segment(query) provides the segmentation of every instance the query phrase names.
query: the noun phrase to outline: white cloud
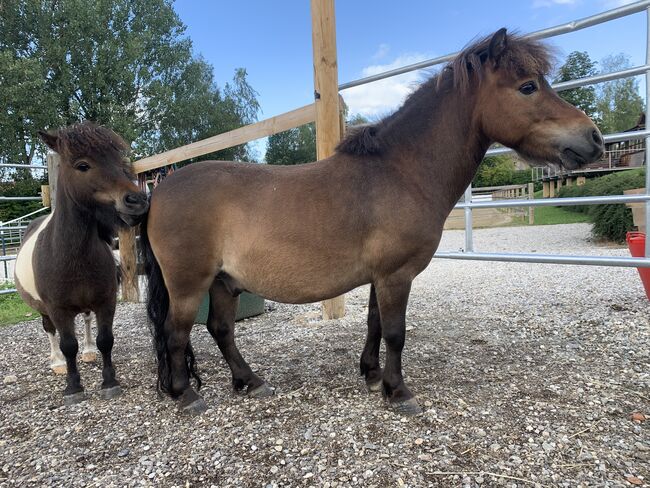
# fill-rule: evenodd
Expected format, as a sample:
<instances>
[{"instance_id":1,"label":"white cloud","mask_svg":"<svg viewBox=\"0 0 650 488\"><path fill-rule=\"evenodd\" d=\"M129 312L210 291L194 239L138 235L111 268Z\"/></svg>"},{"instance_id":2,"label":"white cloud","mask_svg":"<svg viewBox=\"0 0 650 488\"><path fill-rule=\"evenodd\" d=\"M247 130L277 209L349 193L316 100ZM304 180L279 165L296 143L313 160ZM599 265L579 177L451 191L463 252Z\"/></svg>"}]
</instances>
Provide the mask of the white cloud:
<instances>
[{"instance_id":1,"label":"white cloud","mask_svg":"<svg viewBox=\"0 0 650 488\"><path fill-rule=\"evenodd\" d=\"M373 56L372 57L373 60L378 60L383 58L387 55L390 50L390 46L385 43L381 43L383 44L380 44L377 50Z\"/></svg>"},{"instance_id":2,"label":"white cloud","mask_svg":"<svg viewBox=\"0 0 650 488\"><path fill-rule=\"evenodd\" d=\"M341 93L349 109L350 114L360 114L368 118L373 119L391 112L398 108L404 100L417 86L422 79L422 71L414 71L375 82L345 90ZM424 54L406 54L400 56L389 64L377 64L366 67L362 70L361 78L377 74L428 59Z\"/></svg>"},{"instance_id":3,"label":"white cloud","mask_svg":"<svg viewBox=\"0 0 650 488\"><path fill-rule=\"evenodd\" d=\"M633 3L638 0L602 0L601 3L606 9L612 9L616 8Z\"/></svg>"},{"instance_id":4,"label":"white cloud","mask_svg":"<svg viewBox=\"0 0 650 488\"><path fill-rule=\"evenodd\" d=\"M569 6L576 5L583 0L533 0L533 8L541 8L550 7L558 5L567 5Z\"/></svg>"}]
</instances>

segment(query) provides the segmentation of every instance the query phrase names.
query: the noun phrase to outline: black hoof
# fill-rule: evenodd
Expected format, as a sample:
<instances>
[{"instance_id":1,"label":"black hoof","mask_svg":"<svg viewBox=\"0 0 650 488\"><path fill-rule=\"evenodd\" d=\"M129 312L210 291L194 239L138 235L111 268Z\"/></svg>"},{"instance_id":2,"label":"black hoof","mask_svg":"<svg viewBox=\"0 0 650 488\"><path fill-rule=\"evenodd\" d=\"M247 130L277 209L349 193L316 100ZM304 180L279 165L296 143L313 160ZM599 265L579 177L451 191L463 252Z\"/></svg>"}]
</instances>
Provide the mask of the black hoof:
<instances>
[{"instance_id":1,"label":"black hoof","mask_svg":"<svg viewBox=\"0 0 650 488\"><path fill-rule=\"evenodd\" d=\"M121 395L122 391L121 386L117 385L109 388L103 388L99 391L99 395L101 399L108 400L114 398Z\"/></svg>"},{"instance_id":2,"label":"black hoof","mask_svg":"<svg viewBox=\"0 0 650 488\"><path fill-rule=\"evenodd\" d=\"M422 413L422 409L414 397L407 400L400 401L396 402L390 402L389 407L399 414L407 416L413 416Z\"/></svg>"},{"instance_id":3,"label":"black hoof","mask_svg":"<svg viewBox=\"0 0 650 488\"><path fill-rule=\"evenodd\" d=\"M366 381L366 385L369 392L378 392L382 391L382 380L378 380L376 381Z\"/></svg>"},{"instance_id":4,"label":"black hoof","mask_svg":"<svg viewBox=\"0 0 650 488\"><path fill-rule=\"evenodd\" d=\"M275 389L271 388L266 382L261 385L247 391L247 396L254 398L266 398L274 395L274 390Z\"/></svg>"},{"instance_id":5,"label":"black hoof","mask_svg":"<svg viewBox=\"0 0 650 488\"><path fill-rule=\"evenodd\" d=\"M65 406L69 406L77 404L85 400L86 396L84 391L81 391L76 393L68 395L64 395L64 404Z\"/></svg>"},{"instance_id":6,"label":"black hoof","mask_svg":"<svg viewBox=\"0 0 650 488\"><path fill-rule=\"evenodd\" d=\"M198 399L186 406L181 406L181 411L186 414L193 415L198 415L206 411L208 407L206 403L203 399L199 397Z\"/></svg>"}]
</instances>

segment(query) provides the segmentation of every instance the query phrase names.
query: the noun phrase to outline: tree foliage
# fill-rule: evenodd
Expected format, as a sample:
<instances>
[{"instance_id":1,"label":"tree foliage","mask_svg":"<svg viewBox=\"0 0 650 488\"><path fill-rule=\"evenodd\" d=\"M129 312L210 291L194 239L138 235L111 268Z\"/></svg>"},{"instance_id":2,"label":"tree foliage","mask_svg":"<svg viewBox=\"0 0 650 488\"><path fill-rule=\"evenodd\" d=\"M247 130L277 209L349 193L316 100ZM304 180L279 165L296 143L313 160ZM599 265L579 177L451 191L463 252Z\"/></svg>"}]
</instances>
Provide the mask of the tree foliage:
<instances>
[{"instance_id":1,"label":"tree foliage","mask_svg":"<svg viewBox=\"0 0 650 488\"><path fill-rule=\"evenodd\" d=\"M310 123L297 128L292 129L270 136L267 141L266 160L268 164L286 165L299 164L315 161L317 159L316 142L316 132L314 123ZM346 122L346 127L351 127L368 123L368 120L360 114L357 114Z\"/></svg>"},{"instance_id":2,"label":"tree foliage","mask_svg":"<svg viewBox=\"0 0 650 488\"><path fill-rule=\"evenodd\" d=\"M644 109L643 100L639 94L638 78L626 78L603 83L599 89L597 107L601 117L601 130L605 133L621 132L634 127ZM602 73L607 73L632 67L628 57L622 53L617 55L608 56L601 61Z\"/></svg>"},{"instance_id":3,"label":"tree foliage","mask_svg":"<svg viewBox=\"0 0 650 488\"><path fill-rule=\"evenodd\" d=\"M554 82L563 82L582 78L595 75L597 71L596 68L596 62L592 61L587 52L574 51L570 53L564 63L560 68ZM598 122L596 103L596 89L592 86L587 86L563 91L559 93L560 97L585 112L589 117Z\"/></svg>"},{"instance_id":4,"label":"tree foliage","mask_svg":"<svg viewBox=\"0 0 650 488\"><path fill-rule=\"evenodd\" d=\"M110 126L132 144L136 157L162 151L249 123L255 119L259 108L254 91L247 82L245 69L236 70L233 82L220 89L215 85L212 67L200 58L193 56L191 42L185 35L185 27L174 10L171 0L0 0L0 160L27 163L43 148L36 137L38 129L59 127L86 119ZM245 159L248 153L240 146L217 156L232 159Z\"/></svg>"}]
</instances>

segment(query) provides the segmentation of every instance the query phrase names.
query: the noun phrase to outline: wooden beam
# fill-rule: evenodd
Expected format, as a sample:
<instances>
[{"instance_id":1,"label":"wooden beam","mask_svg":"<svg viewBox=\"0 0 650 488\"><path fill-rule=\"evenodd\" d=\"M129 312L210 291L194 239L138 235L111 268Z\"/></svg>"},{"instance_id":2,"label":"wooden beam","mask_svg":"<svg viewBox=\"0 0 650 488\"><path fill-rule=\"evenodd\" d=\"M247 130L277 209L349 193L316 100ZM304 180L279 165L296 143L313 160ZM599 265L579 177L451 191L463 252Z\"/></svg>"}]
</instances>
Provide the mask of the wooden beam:
<instances>
[{"instance_id":1,"label":"wooden beam","mask_svg":"<svg viewBox=\"0 0 650 488\"><path fill-rule=\"evenodd\" d=\"M55 209L57 188L59 168L60 162L60 156L56 153L51 151L48 152L46 157L48 170L48 182L49 190L50 206L52 213Z\"/></svg>"},{"instance_id":2,"label":"wooden beam","mask_svg":"<svg viewBox=\"0 0 650 488\"><path fill-rule=\"evenodd\" d=\"M124 301L137 303L139 300L139 291L136 258L136 227L131 228L121 229L118 231L119 241L119 248L120 264L122 280L121 284L122 298Z\"/></svg>"},{"instance_id":3,"label":"wooden beam","mask_svg":"<svg viewBox=\"0 0 650 488\"><path fill-rule=\"evenodd\" d=\"M315 121L316 117L316 110L314 104L310 104L283 114L221 134L155 155L147 157L133 163L133 169L136 173L140 173L228 148L285 131Z\"/></svg>"},{"instance_id":4,"label":"wooden beam","mask_svg":"<svg viewBox=\"0 0 650 488\"><path fill-rule=\"evenodd\" d=\"M316 120L316 133L317 159L323 159L332 155L341 137L340 104L339 105L335 15L334 6L334 0L311 0L312 31ZM322 312L324 320L341 318L345 313L345 300L344 295L333 299L322 302Z\"/></svg>"}]
</instances>

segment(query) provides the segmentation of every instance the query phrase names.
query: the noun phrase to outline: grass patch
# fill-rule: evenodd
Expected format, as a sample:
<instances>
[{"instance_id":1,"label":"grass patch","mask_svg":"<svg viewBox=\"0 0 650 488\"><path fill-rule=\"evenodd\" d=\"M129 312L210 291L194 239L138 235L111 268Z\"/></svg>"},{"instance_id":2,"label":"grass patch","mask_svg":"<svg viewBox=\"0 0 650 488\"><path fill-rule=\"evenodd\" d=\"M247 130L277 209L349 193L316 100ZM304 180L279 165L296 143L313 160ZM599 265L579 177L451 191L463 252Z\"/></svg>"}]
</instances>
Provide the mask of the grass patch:
<instances>
[{"instance_id":1,"label":"grass patch","mask_svg":"<svg viewBox=\"0 0 650 488\"><path fill-rule=\"evenodd\" d=\"M28 320L32 320L38 317L38 313L26 305L24 303L18 294L19 293L12 293L0 295L0 326L9 325ZM7 289L14 288L14 283L5 283L0 285L0 289Z\"/></svg>"},{"instance_id":2,"label":"grass patch","mask_svg":"<svg viewBox=\"0 0 650 488\"><path fill-rule=\"evenodd\" d=\"M534 210L534 225L544 225L565 224L591 222L590 216L585 214L572 211L562 207L536 207Z\"/></svg>"}]
</instances>

